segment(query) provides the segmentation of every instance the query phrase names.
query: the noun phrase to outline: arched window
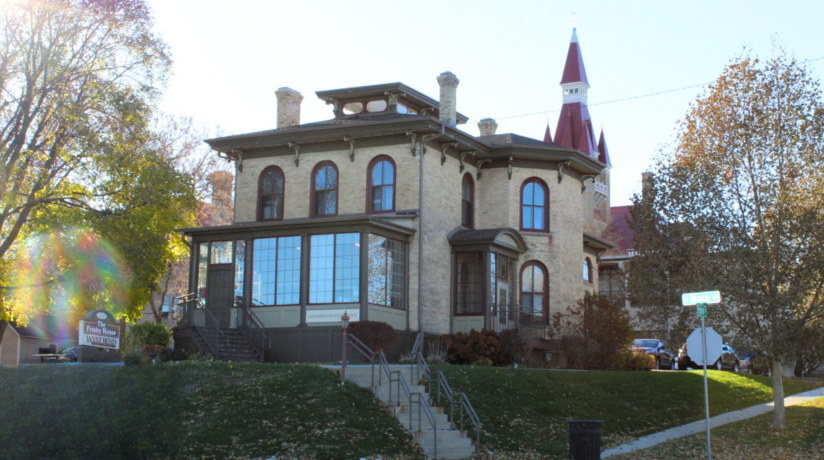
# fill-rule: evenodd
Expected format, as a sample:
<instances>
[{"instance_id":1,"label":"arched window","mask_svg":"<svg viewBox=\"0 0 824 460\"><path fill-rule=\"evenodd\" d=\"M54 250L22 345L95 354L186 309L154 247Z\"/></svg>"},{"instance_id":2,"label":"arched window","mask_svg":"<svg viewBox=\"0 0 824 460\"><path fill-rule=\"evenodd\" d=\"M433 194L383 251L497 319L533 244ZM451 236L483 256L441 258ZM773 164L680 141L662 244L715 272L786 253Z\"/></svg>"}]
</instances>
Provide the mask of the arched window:
<instances>
[{"instance_id":1,"label":"arched window","mask_svg":"<svg viewBox=\"0 0 824 460\"><path fill-rule=\"evenodd\" d=\"M533 177L528 179L522 184L521 199L521 230L528 230L546 232L548 231L548 189L544 181L538 178Z\"/></svg>"},{"instance_id":2,"label":"arched window","mask_svg":"<svg viewBox=\"0 0 824 460\"><path fill-rule=\"evenodd\" d=\"M368 203L367 211L372 213L385 212L389 212L395 210L395 165L393 160L387 156L379 156L371 161L368 168Z\"/></svg>"},{"instance_id":3,"label":"arched window","mask_svg":"<svg viewBox=\"0 0 824 460\"><path fill-rule=\"evenodd\" d=\"M258 221L273 221L283 219L284 199L284 175L281 169L276 166L269 166L262 171L259 180L258 205Z\"/></svg>"},{"instance_id":4,"label":"arched window","mask_svg":"<svg viewBox=\"0 0 824 460\"><path fill-rule=\"evenodd\" d=\"M470 228L474 228L474 182L470 173L466 173L463 177L462 184L462 211L461 218L462 226Z\"/></svg>"},{"instance_id":5,"label":"arched window","mask_svg":"<svg viewBox=\"0 0 824 460\"><path fill-rule=\"evenodd\" d=\"M537 261L530 261L523 264L521 271L520 290L521 288L521 304L524 309L531 312L534 316L542 318L542 321L546 321L548 309L548 278L545 266Z\"/></svg>"},{"instance_id":6,"label":"arched window","mask_svg":"<svg viewBox=\"0 0 824 460\"><path fill-rule=\"evenodd\" d=\"M312 176L312 193L310 198L312 211L312 216L333 216L337 215L338 207L338 171L334 163L327 161L322 161L314 168Z\"/></svg>"},{"instance_id":7,"label":"arched window","mask_svg":"<svg viewBox=\"0 0 824 460\"><path fill-rule=\"evenodd\" d=\"M583 280L588 283L592 283L593 281L592 271L592 267L590 259L588 257L584 259L583 266Z\"/></svg>"}]
</instances>

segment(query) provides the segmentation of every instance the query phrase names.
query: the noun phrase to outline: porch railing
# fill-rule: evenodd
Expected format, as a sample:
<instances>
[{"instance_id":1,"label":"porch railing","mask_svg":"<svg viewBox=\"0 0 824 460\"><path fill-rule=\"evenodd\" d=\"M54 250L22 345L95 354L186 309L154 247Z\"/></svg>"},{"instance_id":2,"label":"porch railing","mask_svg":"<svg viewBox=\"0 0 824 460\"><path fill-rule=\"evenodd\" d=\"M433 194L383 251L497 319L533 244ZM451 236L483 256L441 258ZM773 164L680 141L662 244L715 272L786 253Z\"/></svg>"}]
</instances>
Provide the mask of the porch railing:
<instances>
[{"instance_id":1,"label":"porch railing","mask_svg":"<svg viewBox=\"0 0 824 460\"><path fill-rule=\"evenodd\" d=\"M199 334L203 339L211 353L215 358L219 357L221 341L225 342L226 347L229 345L228 338L221 329L216 319L213 315L205 306L195 293L176 297L176 306L180 308L182 314L178 326L192 326Z\"/></svg>"},{"instance_id":2,"label":"porch railing","mask_svg":"<svg viewBox=\"0 0 824 460\"><path fill-rule=\"evenodd\" d=\"M392 390L392 384L395 383L396 387L395 393L396 397L394 401L396 406L401 406L400 394L402 390L409 403L409 429L413 431L413 413L411 409L413 404L418 406L417 423L418 431L423 431L422 423L424 414L428 420L433 431L434 445L434 454L433 458L437 458L438 444L437 421L430 407L430 403L425 400L424 395L419 392L412 392L410 387L401 371L392 371L383 351L377 352L373 351L355 336L347 333L347 344L364 357L372 366L372 387L376 387L375 382L375 371L377 365L378 377L378 385L381 385L384 375L389 381L389 405L393 405Z\"/></svg>"},{"instance_id":3,"label":"porch railing","mask_svg":"<svg viewBox=\"0 0 824 460\"><path fill-rule=\"evenodd\" d=\"M449 405L450 420L454 427L458 428L461 432L465 432L465 420L467 429L470 422L475 433L475 455L480 459L480 441L481 425L480 420L466 395L460 392L453 392L442 371L431 371L422 352L423 346L423 334L419 333L414 344L411 354L413 360L411 376L414 383L426 378L427 390L432 399L434 384L438 406L441 405L441 395ZM456 419L456 410L458 414Z\"/></svg>"},{"instance_id":4,"label":"porch railing","mask_svg":"<svg viewBox=\"0 0 824 460\"><path fill-rule=\"evenodd\" d=\"M262 323L255 313L247 306L241 303L237 307L237 327L247 339L257 354L263 359L266 350L270 344L268 334L266 334L265 329Z\"/></svg>"},{"instance_id":5,"label":"porch railing","mask_svg":"<svg viewBox=\"0 0 824 460\"><path fill-rule=\"evenodd\" d=\"M489 329L499 333L505 330L512 329L516 329L528 331L533 338L548 339L550 326L549 326L547 317L543 311L538 311L528 306L514 305L492 305L490 308L490 325Z\"/></svg>"}]
</instances>

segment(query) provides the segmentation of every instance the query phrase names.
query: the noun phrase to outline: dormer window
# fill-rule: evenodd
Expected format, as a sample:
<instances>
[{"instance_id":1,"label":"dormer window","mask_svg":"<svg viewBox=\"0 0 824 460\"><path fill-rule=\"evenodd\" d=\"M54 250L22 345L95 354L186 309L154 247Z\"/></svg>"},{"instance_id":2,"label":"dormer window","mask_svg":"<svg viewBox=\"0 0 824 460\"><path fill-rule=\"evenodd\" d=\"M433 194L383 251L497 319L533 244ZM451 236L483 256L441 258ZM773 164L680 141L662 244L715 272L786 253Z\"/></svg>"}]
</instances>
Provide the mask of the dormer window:
<instances>
[{"instance_id":1,"label":"dormer window","mask_svg":"<svg viewBox=\"0 0 824 460\"><path fill-rule=\"evenodd\" d=\"M368 113L377 113L385 111L387 109L388 105L386 100L371 100L373 101L355 102L346 103L342 108L344 115L350 115Z\"/></svg>"},{"instance_id":2,"label":"dormer window","mask_svg":"<svg viewBox=\"0 0 824 460\"><path fill-rule=\"evenodd\" d=\"M353 103L348 103L344 105L343 109L343 113L347 115L359 114L359 113L363 112L363 104L359 102L355 102Z\"/></svg>"},{"instance_id":3,"label":"dormer window","mask_svg":"<svg viewBox=\"0 0 824 460\"><path fill-rule=\"evenodd\" d=\"M418 113L417 109L412 108L398 102L397 107L397 113L406 114L410 114L417 115Z\"/></svg>"}]
</instances>

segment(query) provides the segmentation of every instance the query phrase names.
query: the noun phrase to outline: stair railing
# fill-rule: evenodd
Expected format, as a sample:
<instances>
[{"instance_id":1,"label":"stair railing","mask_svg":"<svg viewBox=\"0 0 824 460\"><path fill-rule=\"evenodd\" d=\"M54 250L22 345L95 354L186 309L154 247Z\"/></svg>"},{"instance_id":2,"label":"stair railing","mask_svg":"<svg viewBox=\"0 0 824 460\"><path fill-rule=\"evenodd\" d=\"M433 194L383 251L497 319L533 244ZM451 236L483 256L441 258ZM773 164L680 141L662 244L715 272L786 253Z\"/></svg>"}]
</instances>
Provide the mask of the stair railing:
<instances>
[{"instance_id":1,"label":"stair railing","mask_svg":"<svg viewBox=\"0 0 824 460\"><path fill-rule=\"evenodd\" d=\"M183 325L193 327L203 339L212 354L215 358L219 358L220 346L220 337L224 338L228 347L229 343L229 338L221 329L217 320L196 294L191 293L186 295L177 297L177 305L183 308ZM195 318L199 313L205 320L199 325Z\"/></svg>"},{"instance_id":2,"label":"stair railing","mask_svg":"<svg viewBox=\"0 0 824 460\"><path fill-rule=\"evenodd\" d=\"M423 345L423 334L419 333L413 346L411 354L413 361L412 370L413 382L417 369L418 381L425 377L429 394L432 395L432 387L434 383L437 394L437 399L439 406L442 393L450 405L450 419L453 425L459 426L460 431L464 432L465 419L472 423L476 438L475 443L476 456L480 459L480 444L481 422L466 394L453 392L442 371L431 371L425 359L422 351ZM456 409L459 411L460 423L456 423L455 413Z\"/></svg>"},{"instance_id":3,"label":"stair railing","mask_svg":"<svg viewBox=\"0 0 824 460\"><path fill-rule=\"evenodd\" d=\"M247 306L241 302L236 306L238 314L237 321L237 327L247 339L256 353L263 359L266 347L269 345L269 338L262 323L254 312Z\"/></svg>"},{"instance_id":4,"label":"stair railing","mask_svg":"<svg viewBox=\"0 0 824 460\"><path fill-rule=\"evenodd\" d=\"M424 395L419 392L412 392L401 371L392 371L383 351L377 352L373 351L355 336L347 333L347 343L372 364L372 387L375 388L375 366L378 365L378 373L379 385L381 385L383 373L387 376L389 384L389 405L393 403L392 394L392 383L396 383L396 405L401 406L400 393L402 389L409 402L409 429L413 430L413 414L411 409L414 403L418 408L418 431L423 431L422 416L425 414L433 429L434 447L434 453L433 458L437 458L438 444L437 429L437 421L432 411L429 403L425 401Z\"/></svg>"}]
</instances>

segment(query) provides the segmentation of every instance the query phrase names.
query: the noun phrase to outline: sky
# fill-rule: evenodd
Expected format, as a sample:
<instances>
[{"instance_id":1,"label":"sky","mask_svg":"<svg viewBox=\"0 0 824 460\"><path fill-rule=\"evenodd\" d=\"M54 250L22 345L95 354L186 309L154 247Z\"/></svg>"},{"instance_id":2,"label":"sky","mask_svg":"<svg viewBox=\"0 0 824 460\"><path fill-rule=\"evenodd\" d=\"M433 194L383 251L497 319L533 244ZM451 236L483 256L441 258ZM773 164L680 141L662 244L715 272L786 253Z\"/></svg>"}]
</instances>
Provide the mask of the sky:
<instances>
[{"instance_id":1,"label":"sky","mask_svg":"<svg viewBox=\"0 0 824 460\"><path fill-rule=\"evenodd\" d=\"M164 112L190 117L206 130L228 135L276 128L276 88L287 86L302 93L301 123L332 119L332 109L313 94L317 91L398 81L438 99L437 75L450 70L461 80L457 92L457 110L471 119L461 129L478 136L477 121L489 117L498 121L498 133L514 133L542 140L547 122L554 136L562 100L560 82L574 20L590 87L588 98L594 128L603 128L612 161L611 205L629 205L632 194L640 191L641 172L651 169L656 152L673 141L678 124L703 90L702 86L646 97L640 96L713 82L746 45L764 59L774 55L774 40L802 61L824 57L824 1L694 1L690 2L542 1L357 1L147 0L154 13L157 34L169 45L175 64L160 107ZM822 79L823 59L807 64L815 78Z\"/></svg>"}]
</instances>

